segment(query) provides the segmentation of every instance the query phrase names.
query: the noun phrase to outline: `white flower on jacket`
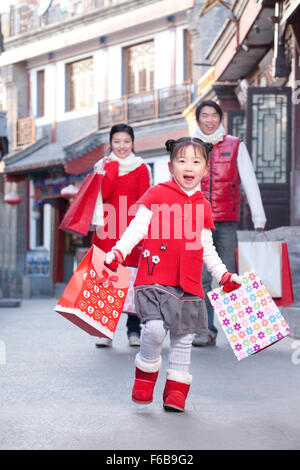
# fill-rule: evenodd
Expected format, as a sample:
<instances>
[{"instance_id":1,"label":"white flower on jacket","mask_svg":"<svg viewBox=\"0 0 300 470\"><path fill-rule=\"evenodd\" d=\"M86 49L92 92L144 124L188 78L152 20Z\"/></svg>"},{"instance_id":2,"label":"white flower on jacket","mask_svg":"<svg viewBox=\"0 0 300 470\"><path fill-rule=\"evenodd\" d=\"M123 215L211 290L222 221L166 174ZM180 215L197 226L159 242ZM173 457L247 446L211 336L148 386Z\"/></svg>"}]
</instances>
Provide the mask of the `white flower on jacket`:
<instances>
[{"instance_id":1,"label":"white flower on jacket","mask_svg":"<svg viewBox=\"0 0 300 470\"><path fill-rule=\"evenodd\" d=\"M158 264L160 261L160 260L159 256L155 255L156 256L152 256L152 261L154 264Z\"/></svg>"},{"instance_id":2,"label":"white flower on jacket","mask_svg":"<svg viewBox=\"0 0 300 470\"><path fill-rule=\"evenodd\" d=\"M144 258L148 258L150 255L150 251L146 249L147 250L144 250L143 254Z\"/></svg>"}]
</instances>

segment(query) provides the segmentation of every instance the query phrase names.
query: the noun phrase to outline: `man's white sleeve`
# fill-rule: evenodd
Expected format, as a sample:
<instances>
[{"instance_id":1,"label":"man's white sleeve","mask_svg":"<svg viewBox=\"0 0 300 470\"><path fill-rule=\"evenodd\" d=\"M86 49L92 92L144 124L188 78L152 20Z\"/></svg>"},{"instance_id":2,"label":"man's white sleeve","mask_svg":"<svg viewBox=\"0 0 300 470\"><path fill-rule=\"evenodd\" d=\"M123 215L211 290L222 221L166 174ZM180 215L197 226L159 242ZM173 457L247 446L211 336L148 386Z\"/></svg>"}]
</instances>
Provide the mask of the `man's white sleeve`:
<instances>
[{"instance_id":1,"label":"man's white sleeve","mask_svg":"<svg viewBox=\"0 0 300 470\"><path fill-rule=\"evenodd\" d=\"M239 146L237 161L238 169L241 181L243 187L250 207L252 219L255 228L264 228L266 223L266 219L265 212L263 206L260 192L252 162L245 144L242 141Z\"/></svg>"},{"instance_id":2,"label":"man's white sleeve","mask_svg":"<svg viewBox=\"0 0 300 470\"><path fill-rule=\"evenodd\" d=\"M223 263L217 252L213 242L212 233L210 229L206 229L204 228L201 233L201 241L203 248L203 260L205 264L207 269L211 274L217 281L219 283L224 273L227 272L227 268Z\"/></svg>"}]
</instances>

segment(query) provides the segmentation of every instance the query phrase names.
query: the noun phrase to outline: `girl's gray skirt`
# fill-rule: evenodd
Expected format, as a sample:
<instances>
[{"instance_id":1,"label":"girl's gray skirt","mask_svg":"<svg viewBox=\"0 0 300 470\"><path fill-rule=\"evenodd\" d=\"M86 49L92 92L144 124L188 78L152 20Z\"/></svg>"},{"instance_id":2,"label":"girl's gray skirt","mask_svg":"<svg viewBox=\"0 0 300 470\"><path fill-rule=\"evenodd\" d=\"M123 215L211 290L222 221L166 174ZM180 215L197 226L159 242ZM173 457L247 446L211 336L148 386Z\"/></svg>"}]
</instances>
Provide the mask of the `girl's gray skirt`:
<instances>
[{"instance_id":1,"label":"girl's gray skirt","mask_svg":"<svg viewBox=\"0 0 300 470\"><path fill-rule=\"evenodd\" d=\"M203 298L187 293L180 287L167 286L155 284L153 285L145 285L135 286L135 304L137 313L142 323L152 320L163 320L165 328L171 331L175 334L180 335L190 333L199 333L208 329L208 319L206 305Z\"/></svg>"}]
</instances>

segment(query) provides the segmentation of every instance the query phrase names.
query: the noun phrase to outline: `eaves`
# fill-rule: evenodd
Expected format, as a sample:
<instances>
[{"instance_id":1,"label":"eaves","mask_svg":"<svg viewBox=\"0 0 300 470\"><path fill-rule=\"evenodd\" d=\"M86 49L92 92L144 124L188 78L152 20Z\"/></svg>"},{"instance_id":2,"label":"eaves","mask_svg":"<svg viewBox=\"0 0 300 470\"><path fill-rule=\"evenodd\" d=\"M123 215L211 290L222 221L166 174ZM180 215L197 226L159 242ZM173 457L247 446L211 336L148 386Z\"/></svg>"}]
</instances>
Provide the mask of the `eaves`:
<instances>
[{"instance_id":1,"label":"eaves","mask_svg":"<svg viewBox=\"0 0 300 470\"><path fill-rule=\"evenodd\" d=\"M210 64L214 65L220 57L225 49L236 33L236 24L232 18L228 18L221 29L216 38L207 52L205 57ZM232 12L238 21L243 13L249 1L250 0L236 0L233 6Z\"/></svg>"}]
</instances>

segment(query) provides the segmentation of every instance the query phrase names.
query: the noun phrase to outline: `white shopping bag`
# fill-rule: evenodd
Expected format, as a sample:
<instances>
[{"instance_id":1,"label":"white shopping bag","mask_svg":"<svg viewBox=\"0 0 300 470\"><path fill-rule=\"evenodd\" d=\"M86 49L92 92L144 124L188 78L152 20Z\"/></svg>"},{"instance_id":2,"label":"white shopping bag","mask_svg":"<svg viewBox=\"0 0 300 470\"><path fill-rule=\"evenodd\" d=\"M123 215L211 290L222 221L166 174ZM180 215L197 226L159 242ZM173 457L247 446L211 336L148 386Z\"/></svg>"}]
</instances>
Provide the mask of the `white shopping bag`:
<instances>
[{"instance_id":1,"label":"white shopping bag","mask_svg":"<svg viewBox=\"0 0 300 470\"><path fill-rule=\"evenodd\" d=\"M259 242L253 241L251 242L238 242L238 267L239 275L247 271L254 270L262 281L271 296L275 298L282 297L282 241L265 241Z\"/></svg>"},{"instance_id":2,"label":"white shopping bag","mask_svg":"<svg viewBox=\"0 0 300 470\"><path fill-rule=\"evenodd\" d=\"M137 314L135 306L134 283L136 278L137 272L137 268L133 267L126 267L130 272L131 273L130 284L127 294L125 303L123 308L123 312L129 314L137 316Z\"/></svg>"}]
</instances>

